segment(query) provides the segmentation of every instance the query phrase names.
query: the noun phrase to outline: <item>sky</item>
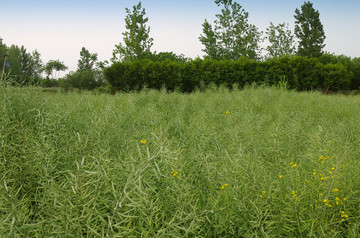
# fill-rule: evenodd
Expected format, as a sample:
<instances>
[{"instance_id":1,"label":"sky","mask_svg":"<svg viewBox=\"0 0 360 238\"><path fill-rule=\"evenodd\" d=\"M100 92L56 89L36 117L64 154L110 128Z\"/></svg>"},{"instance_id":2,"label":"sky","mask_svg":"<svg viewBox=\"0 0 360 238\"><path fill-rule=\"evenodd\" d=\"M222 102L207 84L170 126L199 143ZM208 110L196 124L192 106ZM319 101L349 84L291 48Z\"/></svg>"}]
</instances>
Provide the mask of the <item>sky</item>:
<instances>
[{"instance_id":1,"label":"sky","mask_svg":"<svg viewBox=\"0 0 360 238\"><path fill-rule=\"evenodd\" d=\"M72 71L76 70L81 48L85 47L92 53L97 53L100 61L111 59L114 46L123 40L122 33L126 31L125 25L126 7L130 9L140 1L136 0L125 1L121 0L64 0L60 1L52 0L0 0L0 37L7 46L14 44L19 46L23 45L29 51L38 50L44 63L50 60L59 59ZM221 8L216 5L213 0L142 0L142 5L146 11L146 15L149 19L147 26L150 26L150 35L154 40L153 51L168 51L194 58L203 56L203 47L198 38L202 33L202 25L206 18L211 24L216 19L215 15L221 12ZM360 57L360 26L360 0L312 0L314 8L320 12L320 19L324 27L326 37L324 50L336 54L342 54L353 57ZM249 22L265 32L271 21L276 25L283 22L289 23L290 28L293 32L294 24L294 13L296 8L300 9L304 0L244 0L238 1L249 14Z\"/></svg>"}]
</instances>

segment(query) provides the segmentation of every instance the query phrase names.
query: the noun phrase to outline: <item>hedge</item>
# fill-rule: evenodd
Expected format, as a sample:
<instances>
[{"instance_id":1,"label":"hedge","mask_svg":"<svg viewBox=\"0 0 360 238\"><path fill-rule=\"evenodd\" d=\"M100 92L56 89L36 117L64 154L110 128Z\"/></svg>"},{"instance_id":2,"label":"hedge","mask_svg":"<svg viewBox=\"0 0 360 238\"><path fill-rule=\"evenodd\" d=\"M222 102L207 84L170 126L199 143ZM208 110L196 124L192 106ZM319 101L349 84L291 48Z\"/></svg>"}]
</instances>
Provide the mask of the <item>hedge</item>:
<instances>
[{"instance_id":1,"label":"hedge","mask_svg":"<svg viewBox=\"0 0 360 238\"><path fill-rule=\"evenodd\" d=\"M117 62L104 70L104 77L113 87L119 90L124 91L140 90L145 87L153 89L160 89L163 87L171 91L177 89L183 92L191 92L197 88L205 87L211 84L222 85L231 88L235 83L241 88L247 85L255 83L257 84L276 85L280 83L286 83L287 88L300 91L311 90L329 90L333 91L346 90L350 88L353 73L348 71L345 66L339 63L335 64L323 64L316 58L308 58L297 56L286 56L265 61L256 61L245 58L242 58L236 61L228 61L206 60L198 59L187 62L178 62L167 60L166 61L154 62L150 60L143 60L128 62Z\"/></svg>"}]
</instances>

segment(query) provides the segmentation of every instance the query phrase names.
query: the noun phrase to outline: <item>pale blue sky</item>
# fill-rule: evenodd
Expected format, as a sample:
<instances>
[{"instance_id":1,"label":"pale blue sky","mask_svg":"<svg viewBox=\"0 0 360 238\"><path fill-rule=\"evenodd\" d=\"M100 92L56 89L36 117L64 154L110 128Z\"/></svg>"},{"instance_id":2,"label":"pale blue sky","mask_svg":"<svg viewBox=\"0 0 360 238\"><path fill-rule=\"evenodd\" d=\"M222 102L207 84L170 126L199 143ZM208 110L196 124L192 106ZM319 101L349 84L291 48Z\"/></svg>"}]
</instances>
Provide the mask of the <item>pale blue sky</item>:
<instances>
[{"instance_id":1,"label":"pale blue sky","mask_svg":"<svg viewBox=\"0 0 360 238\"><path fill-rule=\"evenodd\" d=\"M122 34L125 30L125 7L130 8L139 2L134 0L128 1L102 0L64 0L60 1L42 0L0 0L0 36L6 44L24 45L29 51L36 49L40 52L44 62L53 59L60 59L72 70L76 70L80 50L83 46L93 53L98 53L100 60L110 59L115 45L122 41ZM209 22L213 22L215 15L220 12L220 8L211 0L184 0L180 1L150 0L143 0L142 4L149 19L148 25L151 29L150 36L154 38L154 45L152 50L161 51L171 51L191 57L202 56L202 46L198 39L202 31L202 24L206 18ZM320 12L320 18L324 26L326 37L326 51L360 58L360 26L360 0L345 0L341 1L327 0L313 0L314 8ZM257 26L261 31L265 31L271 21L275 24L286 22L290 24L292 31L294 24L294 12L296 8L300 8L304 1L296 0L275 0L271 1L261 0L244 0L239 2L249 14L249 22Z\"/></svg>"}]
</instances>

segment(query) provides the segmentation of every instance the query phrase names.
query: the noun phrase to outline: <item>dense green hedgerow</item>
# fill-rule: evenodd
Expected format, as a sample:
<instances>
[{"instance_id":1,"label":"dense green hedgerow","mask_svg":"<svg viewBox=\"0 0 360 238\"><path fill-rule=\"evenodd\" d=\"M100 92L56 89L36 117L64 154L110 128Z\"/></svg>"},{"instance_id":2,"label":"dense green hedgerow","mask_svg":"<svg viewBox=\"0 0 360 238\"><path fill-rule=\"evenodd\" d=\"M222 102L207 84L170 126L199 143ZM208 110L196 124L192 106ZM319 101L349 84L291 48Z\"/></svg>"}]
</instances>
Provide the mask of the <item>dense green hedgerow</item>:
<instances>
[{"instance_id":1,"label":"dense green hedgerow","mask_svg":"<svg viewBox=\"0 0 360 238\"><path fill-rule=\"evenodd\" d=\"M339 63L334 64L330 63L326 64L321 63L318 58L308 58L296 56L285 56L287 57L274 58L264 62L251 60L244 58L234 61L203 60L199 59L192 61L184 62L166 61L154 62L150 60L146 60L127 62L117 62L104 71L104 76L113 87L124 91L139 90L145 87L153 89L159 89L163 87L171 91L177 89L183 92L192 92L197 88L207 86L212 84L230 87L236 84L241 88L246 85L257 83L255 84L277 85L280 83L285 84L287 88L301 91L308 90L327 90L336 91L349 89L352 84L353 72L350 72L343 64Z\"/></svg>"}]
</instances>

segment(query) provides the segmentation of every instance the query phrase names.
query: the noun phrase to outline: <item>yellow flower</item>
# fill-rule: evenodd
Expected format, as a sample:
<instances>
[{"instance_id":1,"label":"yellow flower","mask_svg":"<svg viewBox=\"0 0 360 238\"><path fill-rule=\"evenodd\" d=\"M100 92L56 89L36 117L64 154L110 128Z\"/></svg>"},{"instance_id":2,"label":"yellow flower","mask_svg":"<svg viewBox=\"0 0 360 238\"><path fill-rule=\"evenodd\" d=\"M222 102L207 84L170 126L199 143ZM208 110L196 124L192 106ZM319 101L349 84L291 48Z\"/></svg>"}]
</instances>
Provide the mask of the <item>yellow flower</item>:
<instances>
[{"instance_id":1,"label":"yellow flower","mask_svg":"<svg viewBox=\"0 0 360 238\"><path fill-rule=\"evenodd\" d=\"M266 194L266 191L262 191L263 194Z\"/></svg>"},{"instance_id":2,"label":"yellow flower","mask_svg":"<svg viewBox=\"0 0 360 238\"><path fill-rule=\"evenodd\" d=\"M261 196L260 194L260 198L263 198L262 194Z\"/></svg>"},{"instance_id":3,"label":"yellow flower","mask_svg":"<svg viewBox=\"0 0 360 238\"><path fill-rule=\"evenodd\" d=\"M297 164L294 164L290 167L292 168L297 167Z\"/></svg>"},{"instance_id":4,"label":"yellow flower","mask_svg":"<svg viewBox=\"0 0 360 238\"><path fill-rule=\"evenodd\" d=\"M332 190L334 193L339 191L339 189L337 188L335 188Z\"/></svg>"},{"instance_id":5,"label":"yellow flower","mask_svg":"<svg viewBox=\"0 0 360 238\"><path fill-rule=\"evenodd\" d=\"M331 170L335 170L335 167L332 167Z\"/></svg>"},{"instance_id":6,"label":"yellow flower","mask_svg":"<svg viewBox=\"0 0 360 238\"><path fill-rule=\"evenodd\" d=\"M342 200L346 201L348 199L346 197Z\"/></svg>"},{"instance_id":7,"label":"yellow flower","mask_svg":"<svg viewBox=\"0 0 360 238\"><path fill-rule=\"evenodd\" d=\"M225 187L228 187L230 185L228 184L224 184Z\"/></svg>"},{"instance_id":8,"label":"yellow flower","mask_svg":"<svg viewBox=\"0 0 360 238\"><path fill-rule=\"evenodd\" d=\"M291 161L289 165L292 165L294 163L292 162Z\"/></svg>"},{"instance_id":9,"label":"yellow flower","mask_svg":"<svg viewBox=\"0 0 360 238\"><path fill-rule=\"evenodd\" d=\"M282 177L283 179L283 175L279 175L280 180Z\"/></svg>"},{"instance_id":10,"label":"yellow flower","mask_svg":"<svg viewBox=\"0 0 360 238\"><path fill-rule=\"evenodd\" d=\"M321 177L321 180L327 180L327 178L325 177Z\"/></svg>"},{"instance_id":11,"label":"yellow flower","mask_svg":"<svg viewBox=\"0 0 360 238\"><path fill-rule=\"evenodd\" d=\"M147 143L147 140L146 139L142 139L141 141L140 139L140 143L145 144Z\"/></svg>"},{"instance_id":12,"label":"yellow flower","mask_svg":"<svg viewBox=\"0 0 360 238\"><path fill-rule=\"evenodd\" d=\"M316 172L313 172L313 175L316 175Z\"/></svg>"},{"instance_id":13,"label":"yellow flower","mask_svg":"<svg viewBox=\"0 0 360 238\"><path fill-rule=\"evenodd\" d=\"M222 186L221 185L221 189L224 189L226 187Z\"/></svg>"},{"instance_id":14,"label":"yellow flower","mask_svg":"<svg viewBox=\"0 0 360 238\"><path fill-rule=\"evenodd\" d=\"M328 203L328 199L324 199L323 201L324 203Z\"/></svg>"},{"instance_id":15,"label":"yellow flower","mask_svg":"<svg viewBox=\"0 0 360 238\"><path fill-rule=\"evenodd\" d=\"M230 114L230 111L226 111L226 114Z\"/></svg>"},{"instance_id":16,"label":"yellow flower","mask_svg":"<svg viewBox=\"0 0 360 238\"><path fill-rule=\"evenodd\" d=\"M175 178L178 174L179 173L175 171L171 171L171 173Z\"/></svg>"}]
</instances>

